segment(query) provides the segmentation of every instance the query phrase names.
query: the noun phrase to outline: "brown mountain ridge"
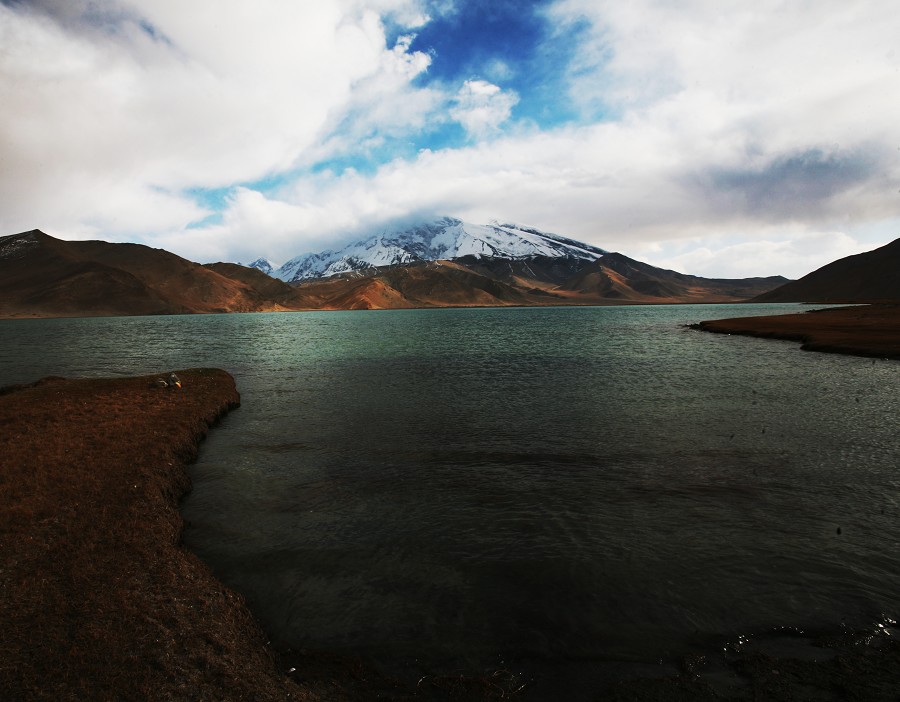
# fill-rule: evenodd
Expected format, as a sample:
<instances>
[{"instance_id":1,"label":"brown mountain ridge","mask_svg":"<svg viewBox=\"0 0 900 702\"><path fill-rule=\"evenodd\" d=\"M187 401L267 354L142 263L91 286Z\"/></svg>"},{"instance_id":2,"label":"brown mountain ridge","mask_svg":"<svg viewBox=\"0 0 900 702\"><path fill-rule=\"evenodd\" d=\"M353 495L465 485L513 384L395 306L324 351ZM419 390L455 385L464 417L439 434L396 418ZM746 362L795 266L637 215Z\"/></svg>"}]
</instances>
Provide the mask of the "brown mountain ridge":
<instances>
[{"instance_id":1,"label":"brown mountain ridge","mask_svg":"<svg viewBox=\"0 0 900 702\"><path fill-rule=\"evenodd\" d=\"M760 302L862 303L892 302L900 300L900 238L890 243L871 251L839 259L818 269L795 281L790 282L769 292L760 295L753 301Z\"/></svg>"},{"instance_id":2,"label":"brown mountain ridge","mask_svg":"<svg viewBox=\"0 0 900 702\"><path fill-rule=\"evenodd\" d=\"M371 309L415 307L484 306L610 305L733 302L742 301L773 289L788 281L782 277L739 279L706 279L657 268L611 252L592 262L578 259L536 256L525 259L479 258L469 256L447 261L421 262L373 269L293 284L307 299L321 301L323 307L341 309Z\"/></svg>"},{"instance_id":3,"label":"brown mountain ridge","mask_svg":"<svg viewBox=\"0 0 900 702\"><path fill-rule=\"evenodd\" d=\"M526 259L464 257L450 261L432 261L379 268L288 285L257 270L231 263L197 264L166 251L138 244L59 240L37 230L0 238L0 316L106 316L327 309L383 309L436 307L646 304L742 301L772 290L787 281L781 277L738 279L706 279L657 268L612 252L594 261L537 256Z\"/></svg>"},{"instance_id":4,"label":"brown mountain ridge","mask_svg":"<svg viewBox=\"0 0 900 702\"><path fill-rule=\"evenodd\" d=\"M227 263L202 266L165 251L138 244L110 243L99 241L62 241L37 230L0 238L0 316L104 316L256 311L296 309L294 289L249 268L235 273Z\"/></svg>"}]
</instances>

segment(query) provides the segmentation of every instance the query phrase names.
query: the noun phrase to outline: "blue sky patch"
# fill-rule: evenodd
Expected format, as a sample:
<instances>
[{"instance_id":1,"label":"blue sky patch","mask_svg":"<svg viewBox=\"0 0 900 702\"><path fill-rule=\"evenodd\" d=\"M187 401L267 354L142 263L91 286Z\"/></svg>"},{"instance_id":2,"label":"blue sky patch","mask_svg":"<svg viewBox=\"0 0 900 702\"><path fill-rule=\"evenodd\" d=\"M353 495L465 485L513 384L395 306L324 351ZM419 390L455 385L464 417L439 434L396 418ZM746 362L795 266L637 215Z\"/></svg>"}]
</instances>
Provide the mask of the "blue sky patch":
<instances>
[{"instance_id":1,"label":"blue sky patch","mask_svg":"<svg viewBox=\"0 0 900 702\"><path fill-rule=\"evenodd\" d=\"M512 121L527 119L542 127L549 127L575 119L576 115L566 96L565 74L574 50L574 36L556 34L558 28L550 25L544 13L549 1L525 2L512 0L490 1L461 2L452 14L436 17L419 31L410 48L431 54L432 63L422 82L436 81L459 86L466 80L475 79L484 80L516 93L520 99L512 113Z\"/></svg>"}]
</instances>

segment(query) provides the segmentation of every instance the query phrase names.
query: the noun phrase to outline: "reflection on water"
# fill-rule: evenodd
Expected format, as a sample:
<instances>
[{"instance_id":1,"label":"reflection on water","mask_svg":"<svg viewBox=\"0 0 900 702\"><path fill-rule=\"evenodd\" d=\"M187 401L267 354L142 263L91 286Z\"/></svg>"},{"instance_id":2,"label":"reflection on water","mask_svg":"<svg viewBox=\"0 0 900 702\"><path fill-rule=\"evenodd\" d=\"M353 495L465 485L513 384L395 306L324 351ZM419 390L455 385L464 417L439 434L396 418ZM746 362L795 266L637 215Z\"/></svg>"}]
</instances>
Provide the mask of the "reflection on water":
<instances>
[{"instance_id":1,"label":"reflection on water","mask_svg":"<svg viewBox=\"0 0 900 702\"><path fill-rule=\"evenodd\" d=\"M220 366L235 374L244 403L209 438L193 471L195 490L182 508L191 525L185 537L223 579L244 593L276 641L298 647L333 648L421 666L489 668L499 660L657 660L702 644L781 626L825 629L868 624L900 610L894 579L900 570L900 500L897 362L799 352L797 344L690 332L679 325L708 318L793 311L794 305L550 309L447 310L0 322L0 385L54 375L134 374L194 366Z\"/></svg>"}]
</instances>

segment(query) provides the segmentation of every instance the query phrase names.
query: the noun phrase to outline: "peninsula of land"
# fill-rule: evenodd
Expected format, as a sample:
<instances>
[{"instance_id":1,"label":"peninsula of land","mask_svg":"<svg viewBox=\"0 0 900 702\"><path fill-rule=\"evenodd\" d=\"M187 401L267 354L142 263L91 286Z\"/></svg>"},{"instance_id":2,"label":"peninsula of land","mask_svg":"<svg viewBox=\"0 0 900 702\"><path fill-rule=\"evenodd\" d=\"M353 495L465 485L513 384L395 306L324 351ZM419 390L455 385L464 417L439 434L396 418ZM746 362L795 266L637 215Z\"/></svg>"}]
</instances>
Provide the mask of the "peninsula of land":
<instances>
[{"instance_id":1,"label":"peninsula of land","mask_svg":"<svg viewBox=\"0 0 900 702\"><path fill-rule=\"evenodd\" d=\"M879 304L820 309L802 313L781 315L747 317L704 321L692 326L703 331L799 341L803 350L837 353L895 359L900 358L900 304Z\"/></svg>"},{"instance_id":2,"label":"peninsula of land","mask_svg":"<svg viewBox=\"0 0 900 702\"><path fill-rule=\"evenodd\" d=\"M770 316L758 316L704 321L690 326L704 331L800 341L804 350L900 359L900 275L900 238L875 250L839 259L779 288L754 298L751 302L776 303L793 302L823 304L849 304L854 306L813 310L805 313Z\"/></svg>"}]
</instances>

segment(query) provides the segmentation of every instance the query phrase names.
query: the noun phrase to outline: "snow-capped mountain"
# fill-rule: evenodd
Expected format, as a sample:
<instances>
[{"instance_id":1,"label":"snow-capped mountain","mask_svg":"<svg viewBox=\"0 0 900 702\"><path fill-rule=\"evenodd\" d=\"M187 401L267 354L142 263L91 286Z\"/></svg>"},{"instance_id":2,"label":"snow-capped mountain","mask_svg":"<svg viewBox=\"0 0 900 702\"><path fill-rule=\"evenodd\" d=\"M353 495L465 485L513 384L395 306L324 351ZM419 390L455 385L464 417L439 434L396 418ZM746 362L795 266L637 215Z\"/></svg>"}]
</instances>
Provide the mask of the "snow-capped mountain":
<instances>
[{"instance_id":1,"label":"snow-capped mountain","mask_svg":"<svg viewBox=\"0 0 900 702\"><path fill-rule=\"evenodd\" d=\"M309 253L293 258L270 274L288 282L311 278L326 277L355 270L420 261L430 261L463 257L524 259L536 256L557 257L572 257L585 260L594 260L606 253L603 249L552 234L512 224L493 223L486 225L471 224L452 217L443 218L400 230L385 230L336 251Z\"/></svg>"},{"instance_id":2,"label":"snow-capped mountain","mask_svg":"<svg viewBox=\"0 0 900 702\"><path fill-rule=\"evenodd\" d=\"M246 264L238 262L238 265L242 265L251 268L255 268L271 276L275 267L273 263L267 259L261 257L250 263Z\"/></svg>"}]
</instances>

